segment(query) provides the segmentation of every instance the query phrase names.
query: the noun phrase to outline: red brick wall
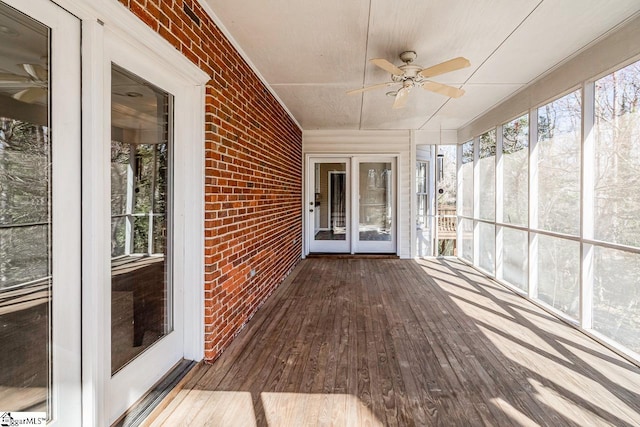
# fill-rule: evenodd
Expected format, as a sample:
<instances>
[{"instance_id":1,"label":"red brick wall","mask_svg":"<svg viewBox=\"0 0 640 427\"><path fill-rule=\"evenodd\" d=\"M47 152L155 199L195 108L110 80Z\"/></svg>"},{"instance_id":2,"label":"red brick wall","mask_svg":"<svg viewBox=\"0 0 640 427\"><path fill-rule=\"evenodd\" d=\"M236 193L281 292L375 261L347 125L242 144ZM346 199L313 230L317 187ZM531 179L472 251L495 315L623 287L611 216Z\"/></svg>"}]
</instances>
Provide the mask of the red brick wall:
<instances>
[{"instance_id":1,"label":"red brick wall","mask_svg":"<svg viewBox=\"0 0 640 427\"><path fill-rule=\"evenodd\" d=\"M205 358L210 361L216 359L258 308L287 275L299 260L301 251L301 194L302 164L301 131L261 82L195 0L119 0L144 22L212 77L207 86L206 113L205 262ZM189 10L200 20L199 24L189 16Z\"/></svg>"}]
</instances>

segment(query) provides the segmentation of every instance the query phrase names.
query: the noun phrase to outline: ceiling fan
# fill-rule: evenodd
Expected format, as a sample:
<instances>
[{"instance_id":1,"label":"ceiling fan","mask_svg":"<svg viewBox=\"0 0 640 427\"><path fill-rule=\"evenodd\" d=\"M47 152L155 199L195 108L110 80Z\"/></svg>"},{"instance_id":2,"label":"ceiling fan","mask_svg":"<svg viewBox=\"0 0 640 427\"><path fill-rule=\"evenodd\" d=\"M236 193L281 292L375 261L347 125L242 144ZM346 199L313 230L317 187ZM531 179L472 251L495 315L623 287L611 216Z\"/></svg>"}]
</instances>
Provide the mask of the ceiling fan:
<instances>
[{"instance_id":1,"label":"ceiling fan","mask_svg":"<svg viewBox=\"0 0 640 427\"><path fill-rule=\"evenodd\" d=\"M469 60L463 57L458 57L427 68L412 64L418 55L413 51L405 51L398 56L405 64L397 66L384 59L379 58L370 60L371 63L386 71L391 73L391 82L381 83L353 90L347 92L347 94L355 94L367 91L386 87L398 84L403 86L396 91L387 93L387 95L395 96L395 100L393 104L393 109L402 108L406 104L409 92L414 88L419 87L429 91L453 98L457 98L465 94L464 90L440 83L434 82L427 79L470 66Z\"/></svg>"},{"instance_id":2,"label":"ceiling fan","mask_svg":"<svg viewBox=\"0 0 640 427\"><path fill-rule=\"evenodd\" d=\"M23 68L27 75L16 74L12 73L0 72L0 87L19 88L20 90L11 96L15 99L27 103L33 103L45 101L47 96L48 78L48 69L39 64L18 64Z\"/></svg>"}]
</instances>

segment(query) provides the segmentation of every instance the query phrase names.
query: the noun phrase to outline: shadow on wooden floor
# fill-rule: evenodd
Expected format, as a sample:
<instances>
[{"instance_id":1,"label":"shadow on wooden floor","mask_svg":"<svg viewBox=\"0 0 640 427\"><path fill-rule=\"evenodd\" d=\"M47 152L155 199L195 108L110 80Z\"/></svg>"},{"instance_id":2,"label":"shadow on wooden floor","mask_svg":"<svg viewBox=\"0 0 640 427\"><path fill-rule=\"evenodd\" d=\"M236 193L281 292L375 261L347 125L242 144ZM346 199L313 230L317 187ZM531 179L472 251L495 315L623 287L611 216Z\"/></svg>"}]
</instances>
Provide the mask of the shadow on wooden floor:
<instances>
[{"instance_id":1,"label":"shadow on wooden floor","mask_svg":"<svg viewBox=\"0 0 640 427\"><path fill-rule=\"evenodd\" d=\"M640 425L640 369L512 292L487 279L463 263L453 260L331 259L305 259L286 282L274 293L233 343L213 365L203 366L157 417L152 425L289 426L326 425L355 426L400 425L404 426L533 425L563 426L608 425L625 426Z\"/></svg>"}]
</instances>

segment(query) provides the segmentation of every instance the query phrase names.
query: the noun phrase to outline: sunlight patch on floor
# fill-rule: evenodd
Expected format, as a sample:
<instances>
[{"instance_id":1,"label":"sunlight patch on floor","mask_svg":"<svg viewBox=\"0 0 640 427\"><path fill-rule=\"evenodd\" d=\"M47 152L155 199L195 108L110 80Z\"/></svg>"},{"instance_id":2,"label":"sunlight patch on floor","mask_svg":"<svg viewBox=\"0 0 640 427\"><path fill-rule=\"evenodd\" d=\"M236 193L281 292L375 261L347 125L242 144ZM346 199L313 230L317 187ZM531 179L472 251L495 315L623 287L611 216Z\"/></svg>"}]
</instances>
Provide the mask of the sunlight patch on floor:
<instances>
[{"instance_id":1,"label":"sunlight patch on floor","mask_svg":"<svg viewBox=\"0 0 640 427\"><path fill-rule=\"evenodd\" d=\"M491 399L491 403L506 414L513 422L514 427L515 425L524 427L529 426L538 426L538 424L532 420L526 415L516 408L511 405L510 403L499 397Z\"/></svg>"},{"instance_id":2,"label":"sunlight patch on floor","mask_svg":"<svg viewBox=\"0 0 640 427\"><path fill-rule=\"evenodd\" d=\"M260 393L268 425L272 427L299 426L361 426L382 427L382 424L357 397L345 394L313 394L291 393Z\"/></svg>"}]
</instances>

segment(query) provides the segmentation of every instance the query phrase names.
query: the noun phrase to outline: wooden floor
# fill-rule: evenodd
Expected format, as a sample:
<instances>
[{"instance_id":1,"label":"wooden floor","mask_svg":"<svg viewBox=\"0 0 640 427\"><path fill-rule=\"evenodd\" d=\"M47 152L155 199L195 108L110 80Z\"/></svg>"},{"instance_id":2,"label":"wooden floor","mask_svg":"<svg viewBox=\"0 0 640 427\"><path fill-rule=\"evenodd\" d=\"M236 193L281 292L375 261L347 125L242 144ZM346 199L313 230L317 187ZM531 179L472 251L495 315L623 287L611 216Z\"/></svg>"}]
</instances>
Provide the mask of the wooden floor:
<instances>
[{"instance_id":1,"label":"wooden floor","mask_svg":"<svg viewBox=\"0 0 640 427\"><path fill-rule=\"evenodd\" d=\"M202 366L151 425L229 426L407 426L543 425L552 426L640 426L640 369L506 289L488 280L456 260L306 259L282 285L215 364Z\"/></svg>"}]
</instances>

